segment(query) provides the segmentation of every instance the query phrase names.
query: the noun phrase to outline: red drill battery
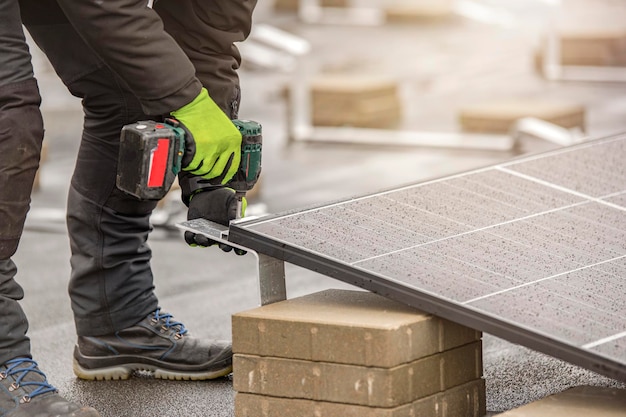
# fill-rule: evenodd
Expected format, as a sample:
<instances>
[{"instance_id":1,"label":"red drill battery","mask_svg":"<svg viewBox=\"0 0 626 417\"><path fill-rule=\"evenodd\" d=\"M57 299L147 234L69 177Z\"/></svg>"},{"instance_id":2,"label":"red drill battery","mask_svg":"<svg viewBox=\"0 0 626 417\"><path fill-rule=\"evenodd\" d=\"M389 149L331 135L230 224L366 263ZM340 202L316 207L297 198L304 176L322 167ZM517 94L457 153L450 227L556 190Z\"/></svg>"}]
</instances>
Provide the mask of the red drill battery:
<instances>
[{"instance_id":1,"label":"red drill battery","mask_svg":"<svg viewBox=\"0 0 626 417\"><path fill-rule=\"evenodd\" d=\"M141 121L136 123L124 126L121 133L117 175L117 187L123 191L143 200L159 200L165 196L171 187L179 171L184 150L184 129L166 122Z\"/></svg>"}]
</instances>

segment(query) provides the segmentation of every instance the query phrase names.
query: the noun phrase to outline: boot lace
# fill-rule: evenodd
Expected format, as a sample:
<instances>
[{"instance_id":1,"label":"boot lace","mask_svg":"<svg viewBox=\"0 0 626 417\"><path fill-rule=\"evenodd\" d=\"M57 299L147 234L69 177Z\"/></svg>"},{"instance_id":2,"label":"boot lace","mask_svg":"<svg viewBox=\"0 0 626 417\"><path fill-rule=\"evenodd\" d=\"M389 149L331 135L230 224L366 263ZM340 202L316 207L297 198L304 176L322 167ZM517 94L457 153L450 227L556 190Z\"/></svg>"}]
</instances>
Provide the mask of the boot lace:
<instances>
[{"instance_id":1,"label":"boot lace","mask_svg":"<svg viewBox=\"0 0 626 417\"><path fill-rule=\"evenodd\" d=\"M25 403L29 402L32 398L45 393L58 391L55 387L48 383L45 374L38 369L38 365L34 360L27 358L18 358L7 361L6 364L7 370L0 372L0 381L12 376L16 379L9 388L9 391L13 391L21 387L25 389L28 387L35 388L27 394L23 396L20 402ZM31 372L40 375L43 379L43 381L38 381L24 380L27 375Z\"/></svg>"},{"instance_id":2,"label":"boot lace","mask_svg":"<svg viewBox=\"0 0 626 417\"><path fill-rule=\"evenodd\" d=\"M175 328L177 332L176 336L179 338L186 334L188 331L183 324L174 320L172 315L165 312L161 313L161 309L159 307L154 313L154 317L153 319L155 322L160 321L164 321L163 327L166 329Z\"/></svg>"}]
</instances>

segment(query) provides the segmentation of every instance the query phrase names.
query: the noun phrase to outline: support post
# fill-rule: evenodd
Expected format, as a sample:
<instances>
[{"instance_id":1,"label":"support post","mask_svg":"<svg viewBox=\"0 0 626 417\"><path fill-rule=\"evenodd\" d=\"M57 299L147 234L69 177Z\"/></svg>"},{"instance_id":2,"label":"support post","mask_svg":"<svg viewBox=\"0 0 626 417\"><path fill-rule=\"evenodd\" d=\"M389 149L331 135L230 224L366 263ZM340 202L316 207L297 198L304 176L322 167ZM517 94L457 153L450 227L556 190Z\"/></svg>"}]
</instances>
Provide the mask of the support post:
<instances>
[{"instance_id":1,"label":"support post","mask_svg":"<svg viewBox=\"0 0 626 417\"><path fill-rule=\"evenodd\" d=\"M260 290L261 304L265 305L285 300L287 297L286 293L285 270L284 261L272 257L258 252Z\"/></svg>"}]
</instances>

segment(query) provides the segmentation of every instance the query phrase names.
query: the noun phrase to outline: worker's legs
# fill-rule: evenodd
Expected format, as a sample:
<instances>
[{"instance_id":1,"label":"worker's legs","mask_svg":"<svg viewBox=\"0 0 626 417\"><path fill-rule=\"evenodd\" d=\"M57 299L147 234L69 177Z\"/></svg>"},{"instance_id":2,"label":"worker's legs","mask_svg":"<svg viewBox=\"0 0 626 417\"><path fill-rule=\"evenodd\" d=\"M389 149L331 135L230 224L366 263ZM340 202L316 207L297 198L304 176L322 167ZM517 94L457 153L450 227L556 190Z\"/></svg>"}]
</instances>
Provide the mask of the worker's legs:
<instances>
[{"instance_id":1,"label":"worker's legs","mask_svg":"<svg viewBox=\"0 0 626 417\"><path fill-rule=\"evenodd\" d=\"M156 203L151 201L141 201L120 191L115 184L120 132L123 125L146 118L138 101L121 80L111 72L82 40L66 19L54 0L23 0L24 22L38 46L45 52L56 71L72 94L82 99L85 116L83 133L69 192L67 211L67 221L72 255L71 260L72 273L69 288L78 335L99 335L108 334L135 324L157 308L157 299L153 291L153 278L150 266L151 251L146 242L150 229L149 217Z\"/></svg>"},{"instance_id":2,"label":"worker's legs","mask_svg":"<svg viewBox=\"0 0 626 417\"><path fill-rule=\"evenodd\" d=\"M241 59L240 55L234 43L243 41L250 32L253 11L257 0L231 0L227 1L211 0L159 0L155 5L155 9L163 19L166 31L176 40L196 67L197 76L206 88L213 99L231 119L237 118L240 98L239 79L237 73Z\"/></svg>"},{"instance_id":3,"label":"worker's legs","mask_svg":"<svg viewBox=\"0 0 626 417\"><path fill-rule=\"evenodd\" d=\"M69 287L78 335L104 335L131 326L156 309L158 301L153 291L153 278L150 265L151 253L147 240L150 229L149 217L157 202L141 201L117 189L115 185L120 132L122 126L145 118L136 99L105 66L68 85L71 91L83 98L85 117L84 131L68 196L67 219L72 255L71 259L72 273Z\"/></svg>"},{"instance_id":4,"label":"worker's legs","mask_svg":"<svg viewBox=\"0 0 626 417\"><path fill-rule=\"evenodd\" d=\"M30 345L26 334L28 323L18 302L23 298L23 289L15 282L16 267L10 258L16 251L30 202L30 194L38 166L43 136L42 118L39 110L40 98L37 84L34 78L30 55L23 34L17 1L0 1L0 76L0 364L19 356L30 356Z\"/></svg>"},{"instance_id":5,"label":"worker's legs","mask_svg":"<svg viewBox=\"0 0 626 417\"><path fill-rule=\"evenodd\" d=\"M17 269L11 258L17 249L30 203L30 195L39 161L43 136L43 123L39 108L40 100L39 92L33 73L29 51L24 38L17 0L0 1L0 83L0 376L0 415L48 415L86 417L100 417L96 410L82 407L61 397L39 369L37 364L31 357L29 340L26 335L28 324L26 317L18 302L25 294L15 280Z\"/></svg>"},{"instance_id":6,"label":"worker's legs","mask_svg":"<svg viewBox=\"0 0 626 417\"><path fill-rule=\"evenodd\" d=\"M35 2L39 6L30 8L34 14L25 16L25 22L33 38L47 55L59 76L75 96L82 98L85 115L84 130L69 193L67 218L72 254L72 275L69 289L79 338L74 355L74 371L79 377L87 379L116 379L129 377L135 369L153 369L156 378L197 379L210 379L229 373L232 368L232 354L229 343L194 338L188 335L184 325L173 320L172 316L158 310L150 266L151 251L146 242L150 229L149 217L156 203L152 201L141 201L120 191L115 185L121 126L146 118L138 101L122 80L110 71L90 50L57 10L54 0L23 0L24 4ZM53 21L45 16L57 16Z\"/></svg>"}]
</instances>

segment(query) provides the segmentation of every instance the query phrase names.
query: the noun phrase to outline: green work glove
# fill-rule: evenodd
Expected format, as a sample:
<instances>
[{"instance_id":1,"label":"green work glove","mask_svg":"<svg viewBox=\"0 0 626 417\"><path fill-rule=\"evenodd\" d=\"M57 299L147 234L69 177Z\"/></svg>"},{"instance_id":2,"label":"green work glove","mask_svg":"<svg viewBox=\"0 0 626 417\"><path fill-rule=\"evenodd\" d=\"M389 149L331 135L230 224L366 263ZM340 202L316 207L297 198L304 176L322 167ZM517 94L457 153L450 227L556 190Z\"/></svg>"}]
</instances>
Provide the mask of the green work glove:
<instances>
[{"instance_id":1,"label":"green work glove","mask_svg":"<svg viewBox=\"0 0 626 417\"><path fill-rule=\"evenodd\" d=\"M199 218L203 218L224 225L228 225L230 221L237 218L237 198L233 189L224 187L220 188L205 190L192 195L189 204L187 219L191 220ZM184 236L187 243L193 247L199 246L206 247L218 244L223 251L228 252L232 250L232 247L215 241L203 235L194 233L187 231ZM239 217L244 217L247 204L246 198L243 198L241 212ZM246 252L236 247L234 252L238 255L244 255Z\"/></svg>"},{"instance_id":2,"label":"green work glove","mask_svg":"<svg viewBox=\"0 0 626 417\"><path fill-rule=\"evenodd\" d=\"M206 89L202 88L200 94L190 103L171 113L191 134L191 138L185 138L185 152L182 163L182 169L205 179L216 179L219 183L224 184L230 180L237 171L240 163L242 135L234 124L209 96Z\"/></svg>"}]
</instances>

